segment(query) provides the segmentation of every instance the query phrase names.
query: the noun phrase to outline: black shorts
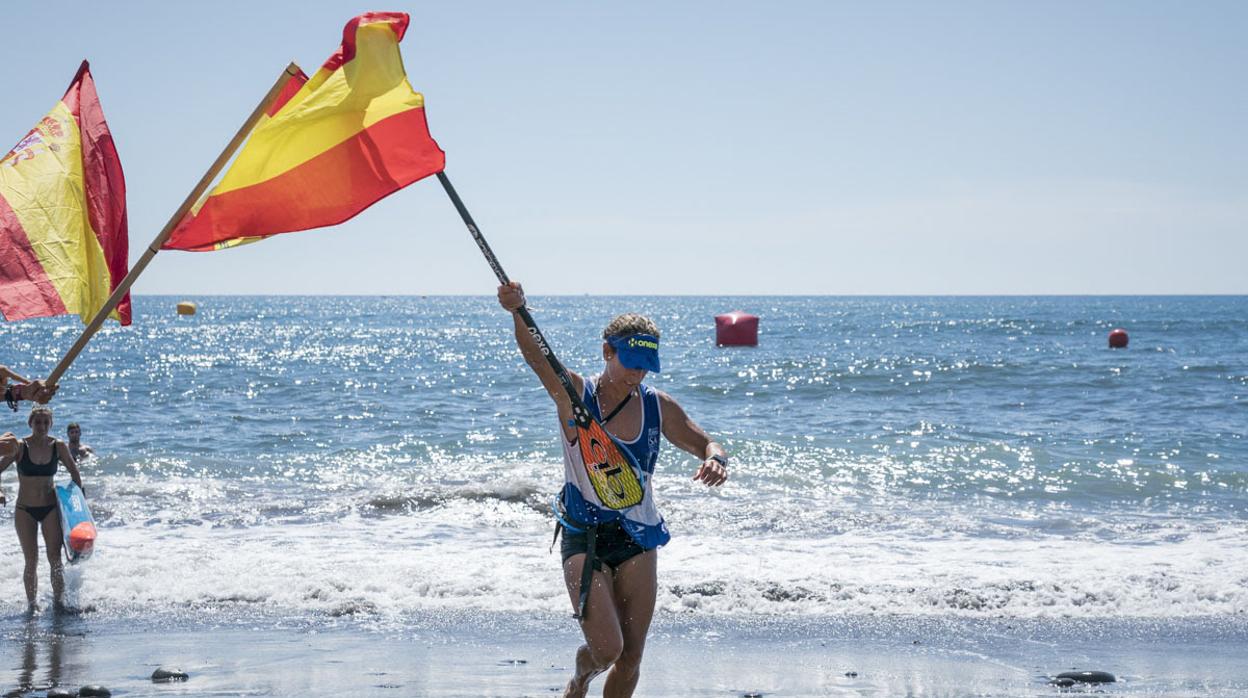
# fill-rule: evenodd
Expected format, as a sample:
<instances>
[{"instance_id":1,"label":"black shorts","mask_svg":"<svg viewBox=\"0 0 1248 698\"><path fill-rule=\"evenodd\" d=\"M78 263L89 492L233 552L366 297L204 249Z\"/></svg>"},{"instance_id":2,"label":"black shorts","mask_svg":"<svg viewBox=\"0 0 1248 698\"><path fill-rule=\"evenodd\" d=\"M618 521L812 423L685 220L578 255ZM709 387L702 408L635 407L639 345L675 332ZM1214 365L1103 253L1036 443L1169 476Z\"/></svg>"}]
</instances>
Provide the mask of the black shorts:
<instances>
[{"instance_id":1,"label":"black shorts","mask_svg":"<svg viewBox=\"0 0 1248 698\"><path fill-rule=\"evenodd\" d=\"M604 564L613 571L626 561L647 551L637 544L617 520L599 525L596 536L596 551L594 569L602 571ZM573 532L565 526L562 533L561 551L562 559L565 563L572 555L588 553L587 534Z\"/></svg>"}]
</instances>

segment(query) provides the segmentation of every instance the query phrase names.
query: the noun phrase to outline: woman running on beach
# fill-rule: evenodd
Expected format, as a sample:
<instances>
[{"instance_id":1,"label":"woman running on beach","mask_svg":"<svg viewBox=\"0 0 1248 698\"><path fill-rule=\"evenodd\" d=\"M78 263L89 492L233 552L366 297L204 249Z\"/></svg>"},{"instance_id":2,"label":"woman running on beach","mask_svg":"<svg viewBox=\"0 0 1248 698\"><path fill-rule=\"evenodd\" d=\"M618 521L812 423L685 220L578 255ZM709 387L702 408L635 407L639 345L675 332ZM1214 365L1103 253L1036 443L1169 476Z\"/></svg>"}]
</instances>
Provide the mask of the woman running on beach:
<instances>
[{"instance_id":1,"label":"woman running on beach","mask_svg":"<svg viewBox=\"0 0 1248 698\"><path fill-rule=\"evenodd\" d=\"M592 679L609 668L603 698L631 697L637 684L644 646L655 605L657 548L670 540L667 528L654 503L651 484L661 436L703 461L693 477L709 486L720 486L727 478L727 454L669 396L642 383L648 371L659 372L659 329L651 320L635 313L617 316L603 332L602 355L606 366L597 378L585 378L568 371L576 391L601 424L633 454L643 471L644 497L640 503L622 510L607 509L599 500L583 464L573 423L573 406L558 377L516 311L526 304L521 286L515 282L498 288L499 303L515 318L515 335L523 356L555 402L562 427L565 481L559 501L564 580L586 641L577 651L575 672L565 691L565 698L584 697ZM581 586L586 559L592 559L592 580L587 598L582 603Z\"/></svg>"},{"instance_id":2,"label":"woman running on beach","mask_svg":"<svg viewBox=\"0 0 1248 698\"><path fill-rule=\"evenodd\" d=\"M50 436L52 421L52 409L45 405L35 405L28 419L32 434L19 442L16 452L0 459L0 475L16 461L18 474L18 491L14 517L15 526L25 560L23 579L29 609L36 609L38 548L37 537L41 529L51 570L54 605L58 609L63 607L62 530L53 478L59 465L64 465L72 480L82 488L81 476L66 444ZM0 506L6 503L4 495L0 490Z\"/></svg>"}]
</instances>

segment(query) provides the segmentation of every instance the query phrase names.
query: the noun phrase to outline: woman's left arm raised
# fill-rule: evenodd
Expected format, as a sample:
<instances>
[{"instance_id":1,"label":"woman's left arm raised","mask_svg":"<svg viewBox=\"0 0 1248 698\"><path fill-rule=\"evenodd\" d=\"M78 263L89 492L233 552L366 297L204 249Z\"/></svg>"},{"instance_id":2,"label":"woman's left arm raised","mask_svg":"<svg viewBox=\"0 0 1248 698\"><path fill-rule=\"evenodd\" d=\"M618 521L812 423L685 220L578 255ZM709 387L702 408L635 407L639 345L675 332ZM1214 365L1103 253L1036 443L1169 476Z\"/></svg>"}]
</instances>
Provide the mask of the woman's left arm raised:
<instances>
[{"instance_id":1,"label":"woman's left arm raised","mask_svg":"<svg viewBox=\"0 0 1248 698\"><path fill-rule=\"evenodd\" d=\"M65 466L70 475L73 482L79 486L85 493L79 469L66 443L57 439L56 446L60 460Z\"/></svg>"},{"instance_id":2,"label":"woman's left arm raised","mask_svg":"<svg viewBox=\"0 0 1248 698\"><path fill-rule=\"evenodd\" d=\"M701 427L691 419L675 400L662 391L656 391L659 397L664 435L671 443L704 461L693 476L694 480L702 482L709 486L719 486L727 480L727 453L721 445L711 439Z\"/></svg>"}]
</instances>

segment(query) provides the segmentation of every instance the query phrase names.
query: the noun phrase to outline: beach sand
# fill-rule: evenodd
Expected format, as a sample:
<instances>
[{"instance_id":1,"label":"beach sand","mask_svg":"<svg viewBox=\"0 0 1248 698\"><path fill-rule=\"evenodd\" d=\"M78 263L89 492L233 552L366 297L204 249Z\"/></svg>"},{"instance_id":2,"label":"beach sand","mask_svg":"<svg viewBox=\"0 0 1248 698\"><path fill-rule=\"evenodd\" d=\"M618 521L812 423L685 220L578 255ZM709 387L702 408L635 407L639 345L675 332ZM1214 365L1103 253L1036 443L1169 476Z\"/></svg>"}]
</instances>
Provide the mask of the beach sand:
<instances>
[{"instance_id":1,"label":"beach sand","mask_svg":"<svg viewBox=\"0 0 1248 698\"><path fill-rule=\"evenodd\" d=\"M1149 621L988 621L941 618L760 618L749 622L669 617L657 619L649 645L637 696L988 696L1057 695L1070 692L1048 685L1048 676L1073 669L1109 670L1121 679L1115 684L1077 689L1129 696L1248 695L1248 623L1201 619ZM570 620L482 614L431 615L402 621L349 618L297 623L266 617L209 624L190 611L177 619L98 619L90 613L59 618L48 612L31 620L7 615L0 654L4 696L42 696L50 686L105 685L117 696L559 696L578 637ZM179 667L192 675L185 683L154 684L149 675L160 666ZM590 694L601 695L601 678Z\"/></svg>"}]
</instances>

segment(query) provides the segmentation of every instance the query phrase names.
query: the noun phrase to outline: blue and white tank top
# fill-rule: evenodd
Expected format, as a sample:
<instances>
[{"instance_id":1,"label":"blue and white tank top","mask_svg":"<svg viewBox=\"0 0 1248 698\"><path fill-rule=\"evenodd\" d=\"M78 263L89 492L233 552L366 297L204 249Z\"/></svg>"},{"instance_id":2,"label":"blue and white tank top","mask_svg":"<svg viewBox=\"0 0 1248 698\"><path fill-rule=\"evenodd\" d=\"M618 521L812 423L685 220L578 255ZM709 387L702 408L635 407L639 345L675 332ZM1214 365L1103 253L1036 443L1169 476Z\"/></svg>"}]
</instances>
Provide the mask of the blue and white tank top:
<instances>
[{"instance_id":1,"label":"blue and white tank top","mask_svg":"<svg viewBox=\"0 0 1248 698\"><path fill-rule=\"evenodd\" d=\"M652 487L652 478L657 461L662 431L661 411L657 391L642 383L639 387L643 411L642 428L634 441L616 438L633 456L642 469L641 478L644 485L644 495L640 504L621 510L614 510L603 506L589 480L580 451L576 444L568 441L562 427L560 432L565 468L565 482L561 495L563 507L572 523L601 523L618 520L623 528L640 547L649 550L665 544L671 539L664 520L658 511ZM582 400L596 419L601 420L596 391L597 378L585 378Z\"/></svg>"}]
</instances>

